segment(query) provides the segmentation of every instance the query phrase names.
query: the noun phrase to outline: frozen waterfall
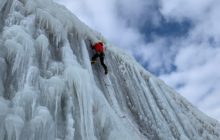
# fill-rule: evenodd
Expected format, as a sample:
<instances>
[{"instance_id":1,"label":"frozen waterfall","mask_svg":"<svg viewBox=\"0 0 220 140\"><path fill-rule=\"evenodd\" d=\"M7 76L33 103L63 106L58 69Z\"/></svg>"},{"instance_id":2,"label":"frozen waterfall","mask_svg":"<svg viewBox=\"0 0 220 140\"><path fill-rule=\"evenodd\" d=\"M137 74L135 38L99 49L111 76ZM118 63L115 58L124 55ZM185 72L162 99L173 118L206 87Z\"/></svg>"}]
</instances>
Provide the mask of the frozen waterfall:
<instances>
[{"instance_id":1,"label":"frozen waterfall","mask_svg":"<svg viewBox=\"0 0 220 140\"><path fill-rule=\"evenodd\" d=\"M191 104L161 81L146 71L131 57L116 48L111 46L99 33L91 29L83 23L75 16L64 7L57 4L50 0L0 0L0 140L220 140L220 126L218 122L208 117L195 108ZM106 63L109 67L109 73L106 77L102 68L99 63L91 67L90 60L92 53L88 40L101 40L105 43L106 49Z\"/></svg>"}]
</instances>

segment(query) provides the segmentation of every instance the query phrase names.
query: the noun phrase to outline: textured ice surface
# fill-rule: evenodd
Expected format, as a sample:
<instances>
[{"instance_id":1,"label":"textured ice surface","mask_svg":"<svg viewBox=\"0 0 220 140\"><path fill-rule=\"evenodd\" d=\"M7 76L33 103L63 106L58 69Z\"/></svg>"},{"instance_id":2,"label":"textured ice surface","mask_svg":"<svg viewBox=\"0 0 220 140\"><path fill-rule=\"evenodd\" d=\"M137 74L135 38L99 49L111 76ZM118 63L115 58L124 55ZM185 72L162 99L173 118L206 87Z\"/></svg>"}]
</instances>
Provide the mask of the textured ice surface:
<instances>
[{"instance_id":1,"label":"textured ice surface","mask_svg":"<svg viewBox=\"0 0 220 140\"><path fill-rule=\"evenodd\" d=\"M98 33L89 28L65 8L56 4L51 0L0 0L0 101L0 140L149 140L220 140L220 126L218 122L204 115L173 90L167 86L161 81L146 71L129 56L111 45ZM106 63L109 68L109 73L106 77L102 68L99 63L91 67L90 62L90 58L93 53L90 48L88 40L96 41L101 40L105 43L106 49Z\"/></svg>"}]
</instances>

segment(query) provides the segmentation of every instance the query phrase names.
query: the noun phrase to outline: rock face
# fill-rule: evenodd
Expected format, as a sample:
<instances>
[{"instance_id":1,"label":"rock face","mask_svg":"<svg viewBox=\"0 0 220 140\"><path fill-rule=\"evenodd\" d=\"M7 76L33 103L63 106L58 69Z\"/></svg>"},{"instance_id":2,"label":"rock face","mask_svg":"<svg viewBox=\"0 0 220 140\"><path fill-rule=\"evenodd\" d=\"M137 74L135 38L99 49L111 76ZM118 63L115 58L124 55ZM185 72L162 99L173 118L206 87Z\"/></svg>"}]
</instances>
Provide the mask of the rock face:
<instances>
[{"instance_id":1,"label":"rock face","mask_svg":"<svg viewBox=\"0 0 220 140\"><path fill-rule=\"evenodd\" d=\"M131 57L127 55L120 50L111 46L100 34L92 30L80 21L64 7L58 5L50 0L0 0L0 140L220 140L220 126L218 122L208 117L199 111L177 93L161 81L146 71ZM106 57L105 61L109 69L109 74L106 76L99 62L91 67L90 58L93 53L90 47L89 40L101 40L105 43L106 49Z\"/></svg>"}]
</instances>

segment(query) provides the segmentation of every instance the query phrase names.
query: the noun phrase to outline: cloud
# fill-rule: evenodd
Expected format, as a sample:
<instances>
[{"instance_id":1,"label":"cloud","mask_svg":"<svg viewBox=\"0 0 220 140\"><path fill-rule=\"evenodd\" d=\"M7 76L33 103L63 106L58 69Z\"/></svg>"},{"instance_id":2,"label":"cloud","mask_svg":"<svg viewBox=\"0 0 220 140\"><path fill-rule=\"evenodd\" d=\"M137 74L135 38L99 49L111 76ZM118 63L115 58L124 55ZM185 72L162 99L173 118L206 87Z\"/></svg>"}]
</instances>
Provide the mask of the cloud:
<instances>
[{"instance_id":1,"label":"cloud","mask_svg":"<svg viewBox=\"0 0 220 140\"><path fill-rule=\"evenodd\" d=\"M112 0L55 0L56 1L64 5L80 18L81 20L94 29L100 32L113 44L121 47L131 54L133 54L146 69L156 74L171 86L180 92L185 97L204 112L220 121L220 103L217 102L220 98L220 74L219 70L220 54L220 25L220 1L218 0L168 0L170 1L164 0Z\"/></svg>"},{"instance_id":2,"label":"cloud","mask_svg":"<svg viewBox=\"0 0 220 140\"><path fill-rule=\"evenodd\" d=\"M202 110L207 113L214 112L215 116L212 116L219 120L220 113L218 109L220 106L219 102L220 96L220 74L218 69L220 58L220 48L213 48L205 45L203 46L199 46L199 49L197 48L198 46L189 46L180 51L177 55L176 62L175 61L178 70L171 74L161 75L161 78L174 87L185 97Z\"/></svg>"},{"instance_id":3,"label":"cloud","mask_svg":"<svg viewBox=\"0 0 220 140\"><path fill-rule=\"evenodd\" d=\"M139 31L139 27L143 26L147 22L157 22L157 16L153 13L148 10L155 5L153 0L148 1L142 0L136 0L138 1L130 0L123 0L119 1L115 0L96 0L92 1L88 0L80 0L76 1L66 0L55 0L64 5L80 18L84 22L94 29L101 32L104 36L114 44L122 47L130 51L130 48L134 48L134 46L137 46L137 42L140 43L144 43L145 39L143 38L143 34ZM156 18L152 20L154 16Z\"/></svg>"},{"instance_id":4,"label":"cloud","mask_svg":"<svg viewBox=\"0 0 220 140\"><path fill-rule=\"evenodd\" d=\"M203 20L201 19L213 6L213 4L215 4L219 1L215 0L193 0L195 1L187 0L184 1L180 0L170 0L168 1L164 0L160 0L161 8L161 13L163 13L163 15L168 16L172 18L178 19L180 20L184 18L188 18L198 20Z\"/></svg>"},{"instance_id":5,"label":"cloud","mask_svg":"<svg viewBox=\"0 0 220 140\"><path fill-rule=\"evenodd\" d=\"M220 28L218 25L220 22L220 15L218 14L220 11L220 2L216 0L207 0L195 1L185 0L187 1L173 0L169 1L161 0L161 13L169 20L174 20L181 21L186 19L191 21L194 26L190 31L187 37L180 40L178 40L179 44L179 48L177 54L176 54L174 63L177 68L178 69L170 74L161 75L161 78L174 87L185 97L198 107L203 111L219 120L220 120L220 105L218 100L220 99L220 73L218 69L220 60L220 37L219 39L220 32ZM177 46L173 43L174 47Z\"/></svg>"}]
</instances>

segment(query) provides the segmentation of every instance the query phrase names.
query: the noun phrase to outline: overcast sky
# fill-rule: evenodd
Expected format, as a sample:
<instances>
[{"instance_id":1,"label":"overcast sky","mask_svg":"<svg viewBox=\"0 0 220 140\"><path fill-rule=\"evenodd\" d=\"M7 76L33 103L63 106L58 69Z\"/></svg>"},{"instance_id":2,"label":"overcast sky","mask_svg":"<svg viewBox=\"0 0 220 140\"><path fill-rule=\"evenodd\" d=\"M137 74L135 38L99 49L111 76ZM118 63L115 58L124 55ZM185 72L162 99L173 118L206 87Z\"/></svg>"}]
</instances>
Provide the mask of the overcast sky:
<instances>
[{"instance_id":1,"label":"overcast sky","mask_svg":"<svg viewBox=\"0 0 220 140\"><path fill-rule=\"evenodd\" d=\"M102 34L114 45L123 49L134 56L146 69L162 79L169 85L177 90L180 94L186 98L201 110L220 121L220 24L220 0L145 0L55 0L64 5L83 21L85 23Z\"/></svg>"}]
</instances>

